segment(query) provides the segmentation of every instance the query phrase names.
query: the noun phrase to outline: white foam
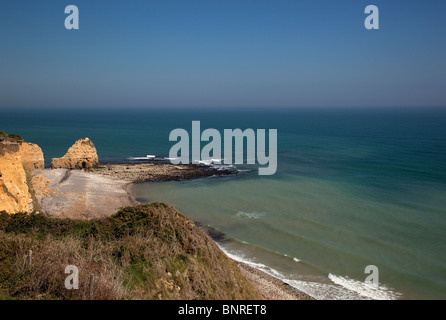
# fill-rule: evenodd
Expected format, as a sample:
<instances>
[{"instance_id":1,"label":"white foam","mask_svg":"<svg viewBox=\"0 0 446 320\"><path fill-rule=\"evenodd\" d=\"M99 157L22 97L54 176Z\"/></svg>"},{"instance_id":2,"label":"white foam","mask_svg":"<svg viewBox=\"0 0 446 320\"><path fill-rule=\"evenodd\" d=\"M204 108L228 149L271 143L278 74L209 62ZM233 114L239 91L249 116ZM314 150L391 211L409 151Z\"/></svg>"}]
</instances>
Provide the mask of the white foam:
<instances>
[{"instance_id":1,"label":"white foam","mask_svg":"<svg viewBox=\"0 0 446 320\"><path fill-rule=\"evenodd\" d=\"M400 294L391 290L384 285L380 285L376 287L370 284L345 277L329 274L328 276L331 281L347 289L355 292L362 296L375 300L393 300L397 299Z\"/></svg>"},{"instance_id":2,"label":"white foam","mask_svg":"<svg viewBox=\"0 0 446 320\"><path fill-rule=\"evenodd\" d=\"M218 170L230 170L234 168L234 166L232 165L214 165L213 167L217 169Z\"/></svg>"},{"instance_id":3,"label":"white foam","mask_svg":"<svg viewBox=\"0 0 446 320\"><path fill-rule=\"evenodd\" d=\"M378 289L370 288L370 285L344 277L337 276L329 274L328 278L324 277L316 277L314 281L294 279L290 279L278 271L263 264L249 259L241 252L230 252L224 248L217 244L222 251L229 257L234 260L241 262L266 273L288 284L298 290L318 300L382 300L380 299L390 300L397 299L400 294L389 289L382 284ZM293 261L300 260L294 257ZM330 279L333 283L327 283Z\"/></svg>"},{"instance_id":4,"label":"white foam","mask_svg":"<svg viewBox=\"0 0 446 320\"><path fill-rule=\"evenodd\" d=\"M154 159L155 157L155 155L147 155L144 157L130 157L127 159L132 160L145 160Z\"/></svg>"},{"instance_id":5,"label":"white foam","mask_svg":"<svg viewBox=\"0 0 446 320\"><path fill-rule=\"evenodd\" d=\"M285 257L292 258L293 261L295 262L299 262L301 261L297 258L295 257L290 257L289 255L285 254L284 255Z\"/></svg>"},{"instance_id":6,"label":"white foam","mask_svg":"<svg viewBox=\"0 0 446 320\"><path fill-rule=\"evenodd\" d=\"M193 163L195 164L199 164L203 165L210 166L213 164L217 164L217 165L221 164L222 160L220 159L211 159L209 160L194 160Z\"/></svg>"},{"instance_id":7,"label":"white foam","mask_svg":"<svg viewBox=\"0 0 446 320\"><path fill-rule=\"evenodd\" d=\"M236 214L236 216L243 218L254 219L259 219L267 215L265 213L251 212L250 213L242 211L238 211Z\"/></svg>"},{"instance_id":8,"label":"white foam","mask_svg":"<svg viewBox=\"0 0 446 320\"><path fill-rule=\"evenodd\" d=\"M260 270L272 276L277 278L282 279L283 275L279 272L278 271L267 266L261 263L255 262L250 259L246 258L242 252L230 252L224 248L217 244L222 251L230 258L236 261L238 261L246 264L252 267Z\"/></svg>"},{"instance_id":9,"label":"white foam","mask_svg":"<svg viewBox=\"0 0 446 320\"><path fill-rule=\"evenodd\" d=\"M287 279L282 281L284 281L296 289L307 294L312 297L318 300L362 300L364 299L355 292L353 292L339 286L323 283L324 279L320 279L320 282L312 281L307 281L291 279Z\"/></svg>"}]
</instances>

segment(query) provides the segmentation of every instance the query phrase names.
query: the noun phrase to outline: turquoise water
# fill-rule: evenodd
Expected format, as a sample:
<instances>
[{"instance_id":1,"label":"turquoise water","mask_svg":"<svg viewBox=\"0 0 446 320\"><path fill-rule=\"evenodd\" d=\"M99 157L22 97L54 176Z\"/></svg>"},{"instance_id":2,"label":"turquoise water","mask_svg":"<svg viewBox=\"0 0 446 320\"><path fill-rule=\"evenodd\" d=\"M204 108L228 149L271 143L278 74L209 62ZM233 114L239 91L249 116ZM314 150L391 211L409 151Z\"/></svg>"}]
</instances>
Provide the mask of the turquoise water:
<instances>
[{"instance_id":1,"label":"turquoise water","mask_svg":"<svg viewBox=\"0 0 446 320\"><path fill-rule=\"evenodd\" d=\"M166 157L172 144L168 140L169 131L176 128L191 129L191 120L200 120L202 129L209 128L273 128L278 129L278 171L273 177L257 176L257 169L247 166L237 166L244 171L237 176L180 182L150 183L135 186L134 191L140 201L166 201L195 220L224 234L225 238L220 244L232 257L246 261L285 280L290 284L318 298L446 298L446 119L446 110L416 109L319 110L191 111L79 111L1 112L0 130L21 133L26 140L38 143L44 151L48 164L52 157L61 156L74 141L85 136L92 138L102 161L123 161L129 157L150 154ZM366 265L377 265L382 289L374 290L363 284Z\"/></svg>"}]
</instances>

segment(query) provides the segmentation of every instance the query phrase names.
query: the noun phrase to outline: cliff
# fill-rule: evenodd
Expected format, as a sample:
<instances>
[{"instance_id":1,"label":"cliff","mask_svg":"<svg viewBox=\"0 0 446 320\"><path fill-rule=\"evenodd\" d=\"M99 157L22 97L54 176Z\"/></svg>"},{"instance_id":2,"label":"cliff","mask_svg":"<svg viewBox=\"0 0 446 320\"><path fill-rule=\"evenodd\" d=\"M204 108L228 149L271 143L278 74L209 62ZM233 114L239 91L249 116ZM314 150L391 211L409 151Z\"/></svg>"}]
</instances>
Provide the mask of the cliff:
<instances>
[{"instance_id":1,"label":"cliff","mask_svg":"<svg viewBox=\"0 0 446 320\"><path fill-rule=\"evenodd\" d=\"M15 134L10 134L0 131L0 211L5 211L11 214L21 212L30 212L38 207L37 201L33 195L32 187L30 181L30 176L35 170L44 168L44 157L41 148L37 145L32 143L24 142L22 136Z\"/></svg>"},{"instance_id":2,"label":"cliff","mask_svg":"<svg viewBox=\"0 0 446 320\"><path fill-rule=\"evenodd\" d=\"M33 210L33 200L30 191L27 173L22 162L22 155L19 142L3 140L0 143L0 211L4 210L9 213L25 212L29 212Z\"/></svg>"},{"instance_id":3,"label":"cliff","mask_svg":"<svg viewBox=\"0 0 446 320\"><path fill-rule=\"evenodd\" d=\"M44 169L44 157L43 153L41 149L38 145L32 143L24 142L20 142L19 146L22 159L22 163L25 170L30 174L34 172L34 170L40 169Z\"/></svg>"},{"instance_id":4,"label":"cliff","mask_svg":"<svg viewBox=\"0 0 446 320\"><path fill-rule=\"evenodd\" d=\"M61 158L53 158L51 165L53 169L59 168L72 169L79 169L96 167L98 164L98 158L97 151L92 141L88 138L84 138L77 141L70 147L65 155Z\"/></svg>"}]
</instances>

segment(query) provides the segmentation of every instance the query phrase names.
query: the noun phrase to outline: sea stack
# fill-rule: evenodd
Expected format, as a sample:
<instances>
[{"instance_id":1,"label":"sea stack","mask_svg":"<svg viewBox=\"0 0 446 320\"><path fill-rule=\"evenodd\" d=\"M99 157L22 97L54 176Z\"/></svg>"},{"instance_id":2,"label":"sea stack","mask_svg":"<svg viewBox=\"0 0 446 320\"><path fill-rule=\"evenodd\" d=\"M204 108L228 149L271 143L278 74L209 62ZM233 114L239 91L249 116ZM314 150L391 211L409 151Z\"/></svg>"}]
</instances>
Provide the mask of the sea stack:
<instances>
[{"instance_id":1,"label":"sea stack","mask_svg":"<svg viewBox=\"0 0 446 320\"><path fill-rule=\"evenodd\" d=\"M72 169L83 169L95 167L98 165L98 158L97 151L92 141L88 138L84 138L77 141L70 147L65 155L61 158L53 158L51 165L53 169L59 168Z\"/></svg>"}]
</instances>

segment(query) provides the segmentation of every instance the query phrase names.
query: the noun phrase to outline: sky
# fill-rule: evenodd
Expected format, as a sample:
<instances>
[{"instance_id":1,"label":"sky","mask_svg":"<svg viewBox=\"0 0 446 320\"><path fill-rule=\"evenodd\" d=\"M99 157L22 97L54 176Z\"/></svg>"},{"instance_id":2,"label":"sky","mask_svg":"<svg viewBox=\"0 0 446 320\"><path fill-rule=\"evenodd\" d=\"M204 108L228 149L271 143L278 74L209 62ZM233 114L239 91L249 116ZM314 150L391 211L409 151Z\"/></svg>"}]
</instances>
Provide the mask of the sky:
<instances>
[{"instance_id":1,"label":"sky","mask_svg":"<svg viewBox=\"0 0 446 320\"><path fill-rule=\"evenodd\" d=\"M134 0L130 1L70 0L1 0L0 5L0 109L13 108L144 108L191 107L214 108L237 107L373 107L446 106L446 0L289 0ZM365 30L365 7L370 4L378 6L380 15L380 30ZM79 30L65 30L65 6L72 4L79 7Z\"/></svg>"}]
</instances>

